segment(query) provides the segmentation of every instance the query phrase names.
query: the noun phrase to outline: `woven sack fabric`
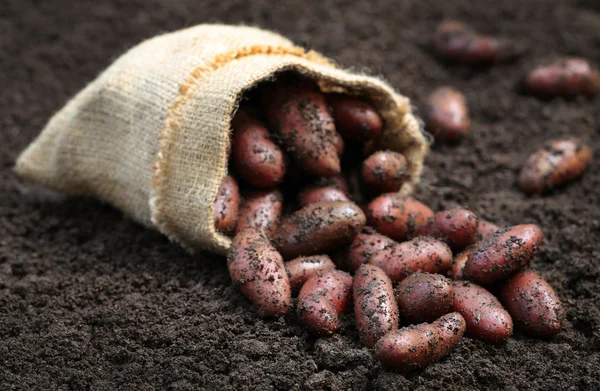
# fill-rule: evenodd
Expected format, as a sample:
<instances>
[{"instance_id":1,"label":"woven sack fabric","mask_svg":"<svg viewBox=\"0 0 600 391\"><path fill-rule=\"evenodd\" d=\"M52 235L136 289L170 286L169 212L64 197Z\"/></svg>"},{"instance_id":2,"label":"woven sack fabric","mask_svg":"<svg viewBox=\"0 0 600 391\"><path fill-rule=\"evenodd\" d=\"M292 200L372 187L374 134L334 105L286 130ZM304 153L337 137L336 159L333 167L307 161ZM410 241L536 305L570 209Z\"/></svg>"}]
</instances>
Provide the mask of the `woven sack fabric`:
<instances>
[{"instance_id":1,"label":"woven sack fabric","mask_svg":"<svg viewBox=\"0 0 600 391\"><path fill-rule=\"evenodd\" d=\"M381 79L345 71L317 52L304 50L278 34L252 27L220 25L200 25L150 39L129 50L56 113L37 138L18 158L15 169L20 175L71 195L93 196L115 206L143 224L155 228L191 251L201 249L224 254L230 244L230 239L216 231L213 222L213 203L227 168L231 118L244 91L284 70L295 70L317 81L323 92L341 92L366 98L384 118L384 132L378 143L383 147L403 153L409 162L410 181L400 190L407 195L418 181L428 146L407 98L397 93Z\"/></svg>"}]
</instances>

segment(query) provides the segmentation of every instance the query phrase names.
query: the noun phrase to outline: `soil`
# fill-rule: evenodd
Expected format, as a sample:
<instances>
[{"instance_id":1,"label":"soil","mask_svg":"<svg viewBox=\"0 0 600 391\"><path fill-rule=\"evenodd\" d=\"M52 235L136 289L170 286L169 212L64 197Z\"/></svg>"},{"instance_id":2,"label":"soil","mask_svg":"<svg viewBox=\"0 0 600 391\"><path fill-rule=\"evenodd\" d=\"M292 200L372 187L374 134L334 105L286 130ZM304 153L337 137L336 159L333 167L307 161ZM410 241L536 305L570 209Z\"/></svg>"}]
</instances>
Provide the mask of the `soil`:
<instances>
[{"instance_id":1,"label":"soil","mask_svg":"<svg viewBox=\"0 0 600 391\"><path fill-rule=\"evenodd\" d=\"M600 156L600 97L542 100L522 94L517 86L528 68L537 62L563 55L583 56L600 65L600 9L595 1L499 0L494 1L382 0L359 2L341 0L284 2L227 0L110 0L93 2L62 0L1 0L0 15L0 389L49 390L321 390L485 389L522 390L600 390L600 159L594 159L587 173L579 180L543 196L526 197L516 187L517 172L528 156L551 137L582 136ZM331 338L314 338L291 317L273 320L260 319L251 304L231 285L223 258L207 254L191 256L159 234L134 223L117 210L93 200L69 198L17 178L11 169L20 151L37 135L49 117L124 51L149 36L204 22L245 23L275 29L304 45L319 50L346 66L384 76L400 91L410 97L421 113L426 95L439 85L451 85L465 92L473 119L472 132L456 146L434 146L416 196L436 209L467 206L482 217L503 226L526 222L538 224L545 232L545 245L532 264L554 287L566 306L567 318L563 332L549 341L528 337L518 332L506 343L492 346L466 337L449 357L418 372L400 373L385 371L359 342L353 320L345 318L341 331ZM475 70L442 62L430 52L434 26L444 17L459 18L483 32L513 38L529 50L509 63Z\"/></svg>"}]
</instances>

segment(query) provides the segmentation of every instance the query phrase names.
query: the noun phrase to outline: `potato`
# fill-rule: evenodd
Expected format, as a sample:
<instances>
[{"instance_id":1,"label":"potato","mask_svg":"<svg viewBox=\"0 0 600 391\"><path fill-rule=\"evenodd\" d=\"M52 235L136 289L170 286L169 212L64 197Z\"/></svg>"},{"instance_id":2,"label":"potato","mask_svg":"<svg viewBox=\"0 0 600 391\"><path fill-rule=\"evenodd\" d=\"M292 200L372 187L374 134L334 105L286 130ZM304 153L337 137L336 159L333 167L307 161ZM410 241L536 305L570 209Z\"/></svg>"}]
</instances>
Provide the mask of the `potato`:
<instances>
[{"instance_id":1,"label":"potato","mask_svg":"<svg viewBox=\"0 0 600 391\"><path fill-rule=\"evenodd\" d=\"M539 274L532 270L524 270L519 272L506 281L501 291L500 297L502 302L514 320L517 327L531 335L546 338L552 337L561 331L563 322L565 317L565 313L560 300L553 289Z\"/></svg>"},{"instance_id":2,"label":"potato","mask_svg":"<svg viewBox=\"0 0 600 391\"><path fill-rule=\"evenodd\" d=\"M353 240L351 244L335 253L333 258L337 266L345 270L348 270L354 272L359 269L362 265L367 263L373 254L374 254L388 246L396 244L396 242L386 236L378 234L371 227L365 227Z\"/></svg>"},{"instance_id":3,"label":"potato","mask_svg":"<svg viewBox=\"0 0 600 391\"><path fill-rule=\"evenodd\" d=\"M561 58L547 65L537 67L528 74L524 82L524 86L527 91L534 94L548 96L563 95L567 96L574 95L582 95L591 96L595 95L600 87L600 74L597 68L593 67L587 60L580 58Z\"/></svg>"},{"instance_id":4,"label":"potato","mask_svg":"<svg viewBox=\"0 0 600 391\"><path fill-rule=\"evenodd\" d=\"M345 149L345 144L344 140L340 134L336 132L333 138L333 142L335 147L336 153L340 158L343 154Z\"/></svg>"},{"instance_id":5,"label":"potato","mask_svg":"<svg viewBox=\"0 0 600 391\"><path fill-rule=\"evenodd\" d=\"M386 193L376 198L369 203L367 217L369 225L382 234L387 236L396 241L403 241L413 234L418 228L427 223L428 219L434 215L433 211L428 207L422 203L412 198L400 195L396 193Z\"/></svg>"},{"instance_id":6,"label":"potato","mask_svg":"<svg viewBox=\"0 0 600 391\"><path fill-rule=\"evenodd\" d=\"M268 191L254 191L247 194L243 201L239 211L239 216L236 229L236 234L248 227L262 229L270 238L275 234L279 225L283 204L283 197L280 191L276 190Z\"/></svg>"},{"instance_id":7,"label":"potato","mask_svg":"<svg viewBox=\"0 0 600 391\"><path fill-rule=\"evenodd\" d=\"M531 224L521 224L499 231L489 238L479 242L467 250L467 256L462 273L463 278L469 280L483 284L491 283L508 277L518 270L526 266L537 251L543 239L543 235L538 226Z\"/></svg>"},{"instance_id":8,"label":"potato","mask_svg":"<svg viewBox=\"0 0 600 391\"><path fill-rule=\"evenodd\" d=\"M418 231L415 236L431 236L439 239L447 243L453 251L460 250L474 243L477 239L476 234L477 234L478 220L475 214L469 210L465 209L452 209L438 212L429 220L427 224L421 227Z\"/></svg>"},{"instance_id":9,"label":"potato","mask_svg":"<svg viewBox=\"0 0 600 391\"><path fill-rule=\"evenodd\" d=\"M477 65L489 65L503 60L513 55L513 50L510 50L509 43L505 40L479 34L464 24L460 22L452 20L448 20L439 24L435 35L434 44L434 49L438 55L447 59L464 64Z\"/></svg>"},{"instance_id":10,"label":"potato","mask_svg":"<svg viewBox=\"0 0 600 391\"><path fill-rule=\"evenodd\" d=\"M325 187L310 187L302 191L299 196L299 202L302 207L306 206L310 204L318 202L337 201L345 201L349 202L350 200L346 193L339 189L333 186L329 186Z\"/></svg>"},{"instance_id":11,"label":"potato","mask_svg":"<svg viewBox=\"0 0 600 391\"><path fill-rule=\"evenodd\" d=\"M297 311L300 322L306 326L313 333L320 336L332 335L339 326L339 315L347 309L351 301L352 277L344 272L336 270L329 270L327 271L320 271L303 285L298 296Z\"/></svg>"},{"instance_id":12,"label":"potato","mask_svg":"<svg viewBox=\"0 0 600 391\"><path fill-rule=\"evenodd\" d=\"M334 269L335 265L327 255L314 255L316 256L300 257L285 263L285 266L287 273L292 293L297 293L305 282L310 278L317 274L320 271L324 271Z\"/></svg>"},{"instance_id":13,"label":"potato","mask_svg":"<svg viewBox=\"0 0 600 391\"><path fill-rule=\"evenodd\" d=\"M336 127L340 133L347 137L358 140L364 141L376 138L382 133L383 121L373 106L359 99L343 94L328 94L326 97L330 107L332 115L335 121Z\"/></svg>"},{"instance_id":14,"label":"potato","mask_svg":"<svg viewBox=\"0 0 600 391\"><path fill-rule=\"evenodd\" d=\"M240 108L232 121L233 134L231 156L231 161L235 170L244 181L255 187L262 188L272 188L282 181L286 171L285 158L284 154L274 142L264 123L252 115L245 108Z\"/></svg>"},{"instance_id":15,"label":"potato","mask_svg":"<svg viewBox=\"0 0 600 391\"><path fill-rule=\"evenodd\" d=\"M287 74L281 75L272 83L267 84L260 91L260 97L270 129L275 132L286 150L298 164L302 168L307 172L314 175L328 177L340 174L340 162L336 149L337 135L333 119L328 111L328 107L324 96L314 82Z\"/></svg>"},{"instance_id":16,"label":"potato","mask_svg":"<svg viewBox=\"0 0 600 391\"><path fill-rule=\"evenodd\" d=\"M362 164L361 177L364 184L369 191L378 193L389 192L398 192L408 177L408 173L407 160L402 154L391 151L379 151L367 158Z\"/></svg>"},{"instance_id":17,"label":"potato","mask_svg":"<svg viewBox=\"0 0 600 391\"><path fill-rule=\"evenodd\" d=\"M461 314L466 322L466 331L467 335L489 342L498 342L503 341L511 336L513 328L513 322L511 316L502 306L498 299L488 291L481 286L465 281L454 281L454 298L452 306L453 310Z\"/></svg>"},{"instance_id":18,"label":"potato","mask_svg":"<svg viewBox=\"0 0 600 391\"><path fill-rule=\"evenodd\" d=\"M291 307L291 296L289 280L285 270L283 260L281 256L270 243L269 239L263 231L255 228L246 228L235 236L227 255L227 262L230 275L235 285L239 286L240 291L259 309L259 314L266 316L283 315L287 313Z\"/></svg>"},{"instance_id":19,"label":"potato","mask_svg":"<svg viewBox=\"0 0 600 391\"><path fill-rule=\"evenodd\" d=\"M309 255L322 254L340 247L349 244L360 231L365 224L367 218L358 206L350 202L318 202L306 206L283 220L277 234L274 238L274 243L285 259L291 259L303 255Z\"/></svg>"},{"instance_id":20,"label":"potato","mask_svg":"<svg viewBox=\"0 0 600 391\"><path fill-rule=\"evenodd\" d=\"M387 247L372 255L368 263L380 267L388 276L392 281L397 282L401 281L411 274L418 271L429 273L444 273L449 269L452 263L452 253L449 247L444 243L438 240L428 237L419 237L410 241L400 243Z\"/></svg>"},{"instance_id":21,"label":"potato","mask_svg":"<svg viewBox=\"0 0 600 391\"><path fill-rule=\"evenodd\" d=\"M476 241L481 241L479 240L485 239L489 237L499 230L500 230L500 227L493 223L484 220L478 219L478 223L476 237Z\"/></svg>"},{"instance_id":22,"label":"potato","mask_svg":"<svg viewBox=\"0 0 600 391\"><path fill-rule=\"evenodd\" d=\"M388 333L398 328L399 319L398 312L398 307L394 296L394 292L391 280L386 275L380 268L372 265L363 265L358 270L355 275L353 284L354 308L356 323L361 340L368 347L373 347L379 338Z\"/></svg>"},{"instance_id":23,"label":"potato","mask_svg":"<svg viewBox=\"0 0 600 391\"><path fill-rule=\"evenodd\" d=\"M565 139L561 140L553 140L549 142L541 149L529 157L520 173L519 184L522 191L528 194L537 193L541 193L563 184L581 175L586 169L592 157L592 152L590 148L577 139Z\"/></svg>"},{"instance_id":24,"label":"potato","mask_svg":"<svg viewBox=\"0 0 600 391\"><path fill-rule=\"evenodd\" d=\"M454 296L452 282L445 277L439 274L430 274L417 272L409 276L397 285L396 296L401 317L410 323L431 322L443 315L449 313L451 308Z\"/></svg>"},{"instance_id":25,"label":"potato","mask_svg":"<svg viewBox=\"0 0 600 391\"><path fill-rule=\"evenodd\" d=\"M213 214L215 229L220 232L225 234L229 234L233 232L237 224L239 212L240 197L238 184L232 176L228 175L223 180L221 184L215 201L213 205Z\"/></svg>"},{"instance_id":26,"label":"potato","mask_svg":"<svg viewBox=\"0 0 600 391\"><path fill-rule=\"evenodd\" d=\"M434 136L437 141L446 142L456 142L468 133L471 123L466 100L463 94L457 90L450 87L440 87L431 93L427 101L426 115L427 121L427 130Z\"/></svg>"},{"instance_id":27,"label":"potato","mask_svg":"<svg viewBox=\"0 0 600 391\"><path fill-rule=\"evenodd\" d=\"M460 341L465 331L466 324L464 319L457 311L443 316L431 324L420 324L399 329L383 336L377 343L374 348L376 358L387 368L396 369L408 369L418 367L422 367L439 360L449 353Z\"/></svg>"},{"instance_id":28,"label":"potato","mask_svg":"<svg viewBox=\"0 0 600 391\"><path fill-rule=\"evenodd\" d=\"M319 178L313 183L313 187L333 187L344 192L347 196L350 192L350 187L348 182L345 177L339 175L331 177L323 178Z\"/></svg>"}]
</instances>

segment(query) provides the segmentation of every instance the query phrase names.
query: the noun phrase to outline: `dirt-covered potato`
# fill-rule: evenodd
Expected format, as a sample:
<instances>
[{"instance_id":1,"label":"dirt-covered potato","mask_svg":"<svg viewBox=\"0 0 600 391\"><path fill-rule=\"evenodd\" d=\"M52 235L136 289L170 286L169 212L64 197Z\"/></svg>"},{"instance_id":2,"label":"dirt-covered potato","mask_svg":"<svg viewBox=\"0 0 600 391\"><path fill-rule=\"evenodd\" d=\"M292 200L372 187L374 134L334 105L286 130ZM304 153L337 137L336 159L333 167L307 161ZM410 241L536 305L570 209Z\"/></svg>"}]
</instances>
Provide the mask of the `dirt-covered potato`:
<instances>
[{"instance_id":1,"label":"dirt-covered potato","mask_svg":"<svg viewBox=\"0 0 600 391\"><path fill-rule=\"evenodd\" d=\"M411 236L422 226L427 223L428 219L434 215L434 212L428 207L422 203L410 197L402 196L396 193L386 193L376 198L370 202L367 208L367 217L369 225L382 234L387 236L396 241L402 241Z\"/></svg>"},{"instance_id":2,"label":"dirt-covered potato","mask_svg":"<svg viewBox=\"0 0 600 391\"><path fill-rule=\"evenodd\" d=\"M274 238L274 243L285 259L290 259L300 256L322 254L343 246L349 244L365 225L366 219L364 213L356 204L349 202L321 202L310 204L284 219Z\"/></svg>"},{"instance_id":3,"label":"dirt-covered potato","mask_svg":"<svg viewBox=\"0 0 600 391\"><path fill-rule=\"evenodd\" d=\"M427 108L426 112L427 120L427 130L434 136L436 140L443 142L456 142L467 134L471 125L466 99L460 91L450 87L440 87L431 93L427 101Z\"/></svg>"},{"instance_id":4,"label":"dirt-covered potato","mask_svg":"<svg viewBox=\"0 0 600 391\"><path fill-rule=\"evenodd\" d=\"M596 94L600 87L600 72L586 60L581 58L561 58L549 64L540 66L531 71L526 77L524 82L524 86L527 91L533 94L549 96L562 95L581 95L592 96Z\"/></svg>"},{"instance_id":5,"label":"dirt-covered potato","mask_svg":"<svg viewBox=\"0 0 600 391\"><path fill-rule=\"evenodd\" d=\"M409 276L398 284L396 291L396 297L400 313L402 319L410 323L430 322L450 312L454 296L452 282L445 277L439 274L430 274L417 272Z\"/></svg>"},{"instance_id":6,"label":"dirt-covered potato","mask_svg":"<svg viewBox=\"0 0 600 391\"><path fill-rule=\"evenodd\" d=\"M477 231L476 236L476 242L481 240L486 239L492 235L496 232L500 230L500 227L493 223L480 219L478 219Z\"/></svg>"},{"instance_id":7,"label":"dirt-covered potato","mask_svg":"<svg viewBox=\"0 0 600 391\"><path fill-rule=\"evenodd\" d=\"M378 193L395 192L399 191L403 184L408 179L407 162L406 158L402 154L392 151L378 151L363 161L361 173L361 178L367 192L372 193Z\"/></svg>"},{"instance_id":8,"label":"dirt-covered potato","mask_svg":"<svg viewBox=\"0 0 600 391\"><path fill-rule=\"evenodd\" d=\"M244 108L240 108L232 120L233 138L230 159L235 170L243 180L254 187L263 188L273 188L283 179L286 171L285 156L270 134L264 123Z\"/></svg>"},{"instance_id":9,"label":"dirt-covered potato","mask_svg":"<svg viewBox=\"0 0 600 391\"><path fill-rule=\"evenodd\" d=\"M315 275L320 271L324 271L334 269L335 265L327 255L313 255L315 256L300 257L285 263L285 266L289 281L292 293L297 293L306 281Z\"/></svg>"},{"instance_id":10,"label":"dirt-covered potato","mask_svg":"<svg viewBox=\"0 0 600 391\"><path fill-rule=\"evenodd\" d=\"M255 228L247 228L238 233L234 238L227 255L227 263L230 275L235 285L239 286L240 291L259 309L259 313L264 316L283 315L287 313L291 307L291 298L290 285L281 255L276 251L263 231Z\"/></svg>"},{"instance_id":11,"label":"dirt-covered potato","mask_svg":"<svg viewBox=\"0 0 600 391\"><path fill-rule=\"evenodd\" d=\"M561 331L565 313L561 302L554 290L539 274L532 270L523 270L511 277L503 286L500 296L502 302L512 317L517 327L531 335L547 338L556 335Z\"/></svg>"},{"instance_id":12,"label":"dirt-covered potato","mask_svg":"<svg viewBox=\"0 0 600 391\"><path fill-rule=\"evenodd\" d=\"M228 175L223 180L221 184L215 201L213 207L214 224L217 231L226 234L231 234L234 230L237 224L239 213L240 196L238 184L232 176Z\"/></svg>"},{"instance_id":13,"label":"dirt-covered potato","mask_svg":"<svg viewBox=\"0 0 600 391\"><path fill-rule=\"evenodd\" d=\"M550 140L544 147L530 156L520 173L519 184L522 191L529 194L536 193L541 193L568 182L581 175L586 169L592 157L592 150L580 140L575 139Z\"/></svg>"},{"instance_id":14,"label":"dirt-covered potato","mask_svg":"<svg viewBox=\"0 0 600 391\"><path fill-rule=\"evenodd\" d=\"M244 229L249 227L261 229L270 237L274 235L279 225L283 206L283 197L280 191L276 190L266 190L262 191L251 191L246 194L239 210L239 215L236 228L236 234Z\"/></svg>"},{"instance_id":15,"label":"dirt-covered potato","mask_svg":"<svg viewBox=\"0 0 600 391\"><path fill-rule=\"evenodd\" d=\"M369 104L359 99L342 94L329 94L326 99L331 109L331 113L334 118L337 130L345 136L353 139L366 140L377 138L382 133L383 122L376 110Z\"/></svg>"},{"instance_id":16,"label":"dirt-covered potato","mask_svg":"<svg viewBox=\"0 0 600 391\"><path fill-rule=\"evenodd\" d=\"M399 324L398 307L394 296L394 292L391 280L387 276L380 268L372 265L363 265L358 270L355 275L353 284L354 308L356 323L362 342L368 347L373 347L379 338L388 333L397 329Z\"/></svg>"},{"instance_id":17,"label":"dirt-covered potato","mask_svg":"<svg viewBox=\"0 0 600 391\"><path fill-rule=\"evenodd\" d=\"M330 177L322 177L313 182L312 187L333 187L344 192L347 196L350 192L350 186L347 179L341 175Z\"/></svg>"},{"instance_id":18,"label":"dirt-covered potato","mask_svg":"<svg viewBox=\"0 0 600 391\"><path fill-rule=\"evenodd\" d=\"M481 35L465 24L454 20L447 20L439 24L435 34L434 45L435 50L438 55L444 58L460 63L472 65L489 65L503 60L513 55L517 51L510 50L508 41L489 36Z\"/></svg>"},{"instance_id":19,"label":"dirt-covered potato","mask_svg":"<svg viewBox=\"0 0 600 391\"><path fill-rule=\"evenodd\" d=\"M416 272L433 273L444 273L449 269L452 264L452 253L449 247L445 243L430 237L419 237L410 241L400 243L386 247L370 257L369 264L380 267L388 276L392 281L397 282L401 281L411 274Z\"/></svg>"},{"instance_id":20,"label":"dirt-covered potato","mask_svg":"<svg viewBox=\"0 0 600 391\"><path fill-rule=\"evenodd\" d=\"M327 177L340 174L340 163L335 142L339 142L333 118L330 115L325 97L314 82L287 74L280 74L275 81L264 86L260 91L260 96L266 119L270 128L276 135L286 151L301 168L310 174Z\"/></svg>"},{"instance_id":21,"label":"dirt-covered potato","mask_svg":"<svg viewBox=\"0 0 600 391\"><path fill-rule=\"evenodd\" d=\"M302 191L299 195L299 204L303 207L313 203L321 202L336 201L351 201L345 192L333 186L327 186L325 187L310 187Z\"/></svg>"},{"instance_id":22,"label":"dirt-covered potato","mask_svg":"<svg viewBox=\"0 0 600 391\"><path fill-rule=\"evenodd\" d=\"M431 236L439 239L447 243L453 251L458 251L474 243L477 238L478 220L475 214L469 210L465 209L452 209L438 212L423 226L419 228L415 236Z\"/></svg>"},{"instance_id":23,"label":"dirt-covered potato","mask_svg":"<svg viewBox=\"0 0 600 391\"><path fill-rule=\"evenodd\" d=\"M454 298L452 306L453 310L461 314L464 318L467 324L466 331L467 335L489 342L495 342L504 341L512 335L513 327L513 322L511 316L502 306L499 300L483 287L467 281L454 281Z\"/></svg>"},{"instance_id":24,"label":"dirt-covered potato","mask_svg":"<svg viewBox=\"0 0 600 391\"><path fill-rule=\"evenodd\" d=\"M407 369L425 366L439 360L452 351L462 338L465 331L466 324L464 319L457 311L443 316L431 324L424 323L403 328L385 335L378 341L374 348L375 356L385 367L393 369Z\"/></svg>"},{"instance_id":25,"label":"dirt-covered potato","mask_svg":"<svg viewBox=\"0 0 600 391\"><path fill-rule=\"evenodd\" d=\"M490 283L507 278L518 270L528 265L531 259L538 250L543 238L542 231L534 224L521 224L497 232L490 237L477 243L458 256L456 260L464 260L464 266L461 271L457 265L457 269L453 274L459 279L465 279L484 284Z\"/></svg>"},{"instance_id":26,"label":"dirt-covered potato","mask_svg":"<svg viewBox=\"0 0 600 391\"><path fill-rule=\"evenodd\" d=\"M373 255L387 247L397 243L386 236L379 234L370 227L365 227L353 240L351 244L333 254L333 260L339 268L353 272L357 270L364 264L366 264Z\"/></svg>"},{"instance_id":27,"label":"dirt-covered potato","mask_svg":"<svg viewBox=\"0 0 600 391\"><path fill-rule=\"evenodd\" d=\"M317 335L323 336L332 335L339 326L339 315L346 311L351 301L352 289L352 277L348 274L342 271L336 270L329 270L324 272L320 271L303 285L298 296L297 309L298 316L301 322L312 332Z\"/></svg>"}]
</instances>

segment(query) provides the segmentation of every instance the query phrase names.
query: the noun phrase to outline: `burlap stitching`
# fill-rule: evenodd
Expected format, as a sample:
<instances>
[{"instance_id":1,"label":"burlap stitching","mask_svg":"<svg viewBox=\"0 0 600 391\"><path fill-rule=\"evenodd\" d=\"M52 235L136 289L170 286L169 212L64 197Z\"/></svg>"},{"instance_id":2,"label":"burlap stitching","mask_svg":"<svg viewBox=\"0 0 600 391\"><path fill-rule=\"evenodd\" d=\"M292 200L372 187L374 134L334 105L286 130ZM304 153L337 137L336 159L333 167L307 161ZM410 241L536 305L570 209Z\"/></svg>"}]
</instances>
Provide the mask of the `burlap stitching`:
<instances>
[{"instance_id":1,"label":"burlap stitching","mask_svg":"<svg viewBox=\"0 0 600 391\"><path fill-rule=\"evenodd\" d=\"M173 144L172 141L179 130L179 118L181 114L181 109L190 98L194 96L202 81L208 80L209 76L219 68L234 60L254 55L289 55L299 57L321 65L334 66L332 62L314 51L306 51L302 48L296 46L288 47L280 47L256 45L219 54L212 60L201 66L196 67L180 87L178 96L169 107L165 119L165 124L159 136L157 157L153 167L152 183L154 194L150 201L151 219L163 233L173 240L178 242L188 250L193 250L192 244L185 243L177 237L176 230L168 220L168 216L163 216L162 209L165 180L169 175L170 168L169 164L170 148ZM226 161L224 166L219 168L219 172L224 171L226 165ZM213 205L210 204L211 216ZM219 189L211 189L216 193ZM211 232L215 228L211 226Z\"/></svg>"}]
</instances>

